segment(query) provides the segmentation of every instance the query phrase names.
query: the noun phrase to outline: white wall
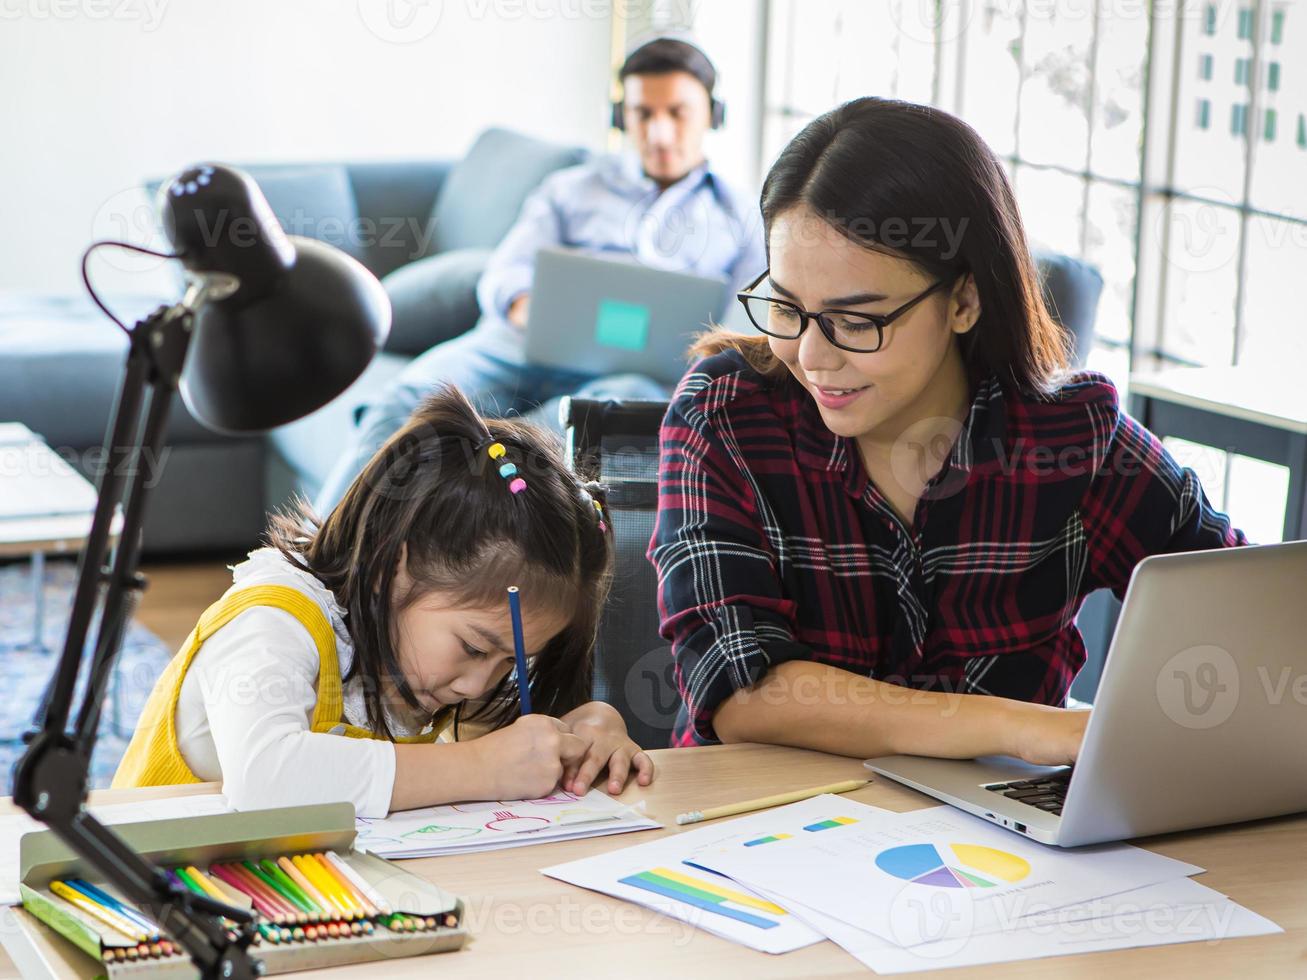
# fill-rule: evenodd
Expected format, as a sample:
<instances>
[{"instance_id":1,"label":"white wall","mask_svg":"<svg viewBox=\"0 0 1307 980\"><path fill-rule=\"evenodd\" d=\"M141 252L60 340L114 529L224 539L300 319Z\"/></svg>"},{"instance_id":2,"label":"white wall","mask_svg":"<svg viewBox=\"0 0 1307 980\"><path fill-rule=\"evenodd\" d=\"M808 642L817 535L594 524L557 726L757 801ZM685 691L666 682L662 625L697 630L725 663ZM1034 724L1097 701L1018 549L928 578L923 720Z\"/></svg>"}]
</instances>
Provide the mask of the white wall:
<instances>
[{"instance_id":1,"label":"white wall","mask_svg":"<svg viewBox=\"0 0 1307 980\"><path fill-rule=\"evenodd\" d=\"M145 176L163 175L197 160L294 161L428 157L460 154L487 125L504 125L553 139L601 149L606 135L610 26L608 4L569 0L101 0L0 0L0 287L79 292L78 257L92 237L109 234L143 241L149 204L138 187ZM94 264L96 283L108 290L168 292L173 282L153 263L146 274L128 275L133 263L115 258Z\"/></svg>"}]
</instances>

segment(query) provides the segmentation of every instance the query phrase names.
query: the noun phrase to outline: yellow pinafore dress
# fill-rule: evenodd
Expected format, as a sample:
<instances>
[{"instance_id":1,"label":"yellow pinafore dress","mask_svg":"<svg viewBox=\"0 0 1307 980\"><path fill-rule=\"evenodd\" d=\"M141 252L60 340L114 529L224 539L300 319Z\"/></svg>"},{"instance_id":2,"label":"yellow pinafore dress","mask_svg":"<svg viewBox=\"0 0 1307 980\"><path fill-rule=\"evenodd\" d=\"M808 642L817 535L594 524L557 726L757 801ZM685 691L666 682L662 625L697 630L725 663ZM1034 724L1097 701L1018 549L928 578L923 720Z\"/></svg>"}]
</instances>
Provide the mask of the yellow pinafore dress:
<instances>
[{"instance_id":1,"label":"yellow pinafore dress","mask_svg":"<svg viewBox=\"0 0 1307 980\"><path fill-rule=\"evenodd\" d=\"M381 738L370 730L347 724L343 717L342 686L334 631L319 605L305 594L289 586L265 585L234 591L209 607L156 683L143 710L133 736L112 781L113 788L182 784L202 782L185 763L178 743L175 722L176 711L186 673L204 641L242 612L257 605L281 609L295 617L309 631L319 654L318 696L311 721L311 731L355 738ZM434 742L452 715L452 708L437 716L430 732L407 738L396 738L397 742Z\"/></svg>"}]
</instances>

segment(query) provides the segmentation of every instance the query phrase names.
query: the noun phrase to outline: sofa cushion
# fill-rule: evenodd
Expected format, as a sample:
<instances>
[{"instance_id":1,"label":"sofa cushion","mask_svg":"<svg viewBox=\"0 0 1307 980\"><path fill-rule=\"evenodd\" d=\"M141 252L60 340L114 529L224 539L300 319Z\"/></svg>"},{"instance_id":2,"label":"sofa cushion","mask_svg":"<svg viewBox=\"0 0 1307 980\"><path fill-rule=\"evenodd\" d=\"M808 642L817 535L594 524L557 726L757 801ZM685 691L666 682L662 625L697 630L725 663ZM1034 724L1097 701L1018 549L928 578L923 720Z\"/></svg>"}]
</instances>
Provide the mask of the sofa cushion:
<instances>
[{"instance_id":1,"label":"sofa cushion","mask_svg":"<svg viewBox=\"0 0 1307 980\"><path fill-rule=\"evenodd\" d=\"M385 277L383 284L390 298L393 312L392 326L385 347L388 352L417 355L442 342L462 334L474 324L479 314L476 286L490 254L490 249L459 249L418 260L396 270Z\"/></svg>"},{"instance_id":2,"label":"sofa cushion","mask_svg":"<svg viewBox=\"0 0 1307 980\"><path fill-rule=\"evenodd\" d=\"M494 248L515 221L528 194L549 174L556 170L582 162L586 155L584 150L551 143L506 130L493 128L483 132L465 156L453 166L441 189L432 217L432 247L436 252L465 248Z\"/></svg>"},{"instance_id":3,"label":"sofa cushion","mask_svg":"<svg viewBox=\"0 0 1307 980\"><path fill-rule=\"evenodd\" d=\"M244 168L256 181L267 199L271 209L287 233L320 240L338 248L361 262L365 258L367 241L360 226L354 193L345 167L338 164L317 165L255 165Z\"/></svg>"}]
</instances>

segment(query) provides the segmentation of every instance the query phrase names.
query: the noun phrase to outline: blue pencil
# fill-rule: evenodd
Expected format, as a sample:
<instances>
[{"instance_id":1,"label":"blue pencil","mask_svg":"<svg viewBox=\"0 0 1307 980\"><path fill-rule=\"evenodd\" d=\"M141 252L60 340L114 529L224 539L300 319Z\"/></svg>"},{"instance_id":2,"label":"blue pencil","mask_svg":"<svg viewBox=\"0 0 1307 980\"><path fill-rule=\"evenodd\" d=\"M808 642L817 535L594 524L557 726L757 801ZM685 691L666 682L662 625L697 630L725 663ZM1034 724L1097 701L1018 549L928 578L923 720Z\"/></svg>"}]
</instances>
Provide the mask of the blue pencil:
<instances>
[{"instance_id":1,"label":"blue pencil","mask_svg":"<svg viewBox=\"0 0 1307 980\"><path fill-rule=\"evenodd\" d=\"M526 715L532 712L531 699L524 644L519 589L514 586L507 589L512 624L515 652L517 687L518 685L521 714Z\"/></svg>"}]
</instances>

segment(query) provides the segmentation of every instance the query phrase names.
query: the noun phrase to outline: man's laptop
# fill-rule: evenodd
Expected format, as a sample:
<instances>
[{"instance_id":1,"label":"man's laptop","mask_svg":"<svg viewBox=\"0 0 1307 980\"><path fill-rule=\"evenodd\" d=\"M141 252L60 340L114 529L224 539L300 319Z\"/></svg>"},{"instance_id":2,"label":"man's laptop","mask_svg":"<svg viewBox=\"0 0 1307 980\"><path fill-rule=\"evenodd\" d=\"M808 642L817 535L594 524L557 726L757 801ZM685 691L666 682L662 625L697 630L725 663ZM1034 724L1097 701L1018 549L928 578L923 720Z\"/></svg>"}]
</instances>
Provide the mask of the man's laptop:
<instances>
[{"instance_id":1,"label":"man's laptop","mask_svg":"<svg viewBox=\"0 0 1307 980\"><path fill-rule=\"evenodd\" d=\"M686 353L694 336L721 315L726 301L726 280L651 268L632 259L619 259L563 249L543 249L538 252L529 307L525 355L529 363L600 375L631 373L641 374L674 386L686 371Z\"/></svg>"},{"instance_id":2,"label":"man's laptop","mask_svg":"<svg viewBox=\"0 0 1307 980\"><path fill-rule=\"evenodd\" d=\"M974 814L1048 844L1076 846L1307 811L1307 541L1283 544L1153 556L1135 566L1075 769L1029 766L1017 760L994 757L963 761L897 756L867 760L868 768Z\"/></svg>"}]
</instances>

